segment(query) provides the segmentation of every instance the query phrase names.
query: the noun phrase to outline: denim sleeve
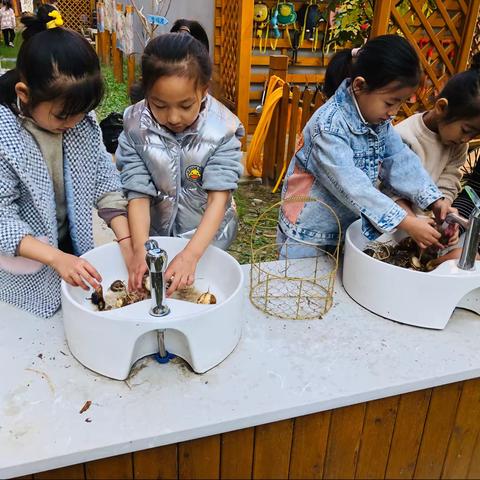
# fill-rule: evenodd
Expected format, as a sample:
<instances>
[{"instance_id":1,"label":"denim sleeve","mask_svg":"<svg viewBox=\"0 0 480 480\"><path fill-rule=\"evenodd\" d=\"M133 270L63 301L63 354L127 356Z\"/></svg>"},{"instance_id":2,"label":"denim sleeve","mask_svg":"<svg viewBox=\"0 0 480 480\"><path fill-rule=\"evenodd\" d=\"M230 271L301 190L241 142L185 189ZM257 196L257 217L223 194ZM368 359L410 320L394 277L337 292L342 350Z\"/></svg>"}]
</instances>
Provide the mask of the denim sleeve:
<instances>
[{"instance_id":1,"label":"denim sleeve","mask_svg":"<svg viewBox=\"0 0 480 480\"><path fill-rule=\"evenodd\" d=\"M392 231L406 217L406 212L391 199L376 188L366 173L354 164L353 152L348 143L341 137L332 133L320 132L312 138L312 148L306 166L320 183L341 202L349 208L368 220L379 230L383 232Z\"/></svg>"},{"instance_id":2,"label":"denim sleeve","mask_svg":"<svg viewBox=\"0 0 480 480\"><path fill-rule=\"evenodd\" d=\"M379 178L386 188L402 198L406 198L419 207L424 210L434 202L443 196L427 172L422 165L419 158L408 146L404 144L399 134L389 125L387 135L386 133L385 155L381 164Z\"/></svg>"}]
</instances>

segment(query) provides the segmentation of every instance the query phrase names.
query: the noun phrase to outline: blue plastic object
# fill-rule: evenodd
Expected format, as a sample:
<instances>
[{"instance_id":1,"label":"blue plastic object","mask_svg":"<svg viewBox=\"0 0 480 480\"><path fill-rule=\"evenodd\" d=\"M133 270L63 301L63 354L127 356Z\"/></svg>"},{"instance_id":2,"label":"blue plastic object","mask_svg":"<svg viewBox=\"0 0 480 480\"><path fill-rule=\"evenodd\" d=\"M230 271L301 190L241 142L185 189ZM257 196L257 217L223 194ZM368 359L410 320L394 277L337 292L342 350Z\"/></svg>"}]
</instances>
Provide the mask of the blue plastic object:
<instances>
[{"instance_id":1,"label":"blue plastic object","mask_svg":"<svg viewBox=\"0 0 480 480\"><path fill-rule=\"evenodd\" d=\"M165 357L161 357L158 353L154 355L155 358L159 363L164 364L168 363L168 362L176 357L175 355L168 352L167 351L167 355Z\"/></svg>"}]
</instances>

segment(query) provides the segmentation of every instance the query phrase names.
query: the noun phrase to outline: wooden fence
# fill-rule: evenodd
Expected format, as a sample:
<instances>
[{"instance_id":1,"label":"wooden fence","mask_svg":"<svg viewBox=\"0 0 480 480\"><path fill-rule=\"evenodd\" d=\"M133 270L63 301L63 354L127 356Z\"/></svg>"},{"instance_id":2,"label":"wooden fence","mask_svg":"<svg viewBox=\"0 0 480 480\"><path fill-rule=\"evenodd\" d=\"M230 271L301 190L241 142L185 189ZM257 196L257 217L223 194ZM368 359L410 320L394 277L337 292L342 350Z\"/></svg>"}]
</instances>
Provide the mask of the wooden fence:
<instances>
[{"instance_id":1,"label":"wooden fence","mask_svg":"<svg viewBox=\"0 0 480 480\"><path fill-rule=\"evenodd\" d=\"M435 94L452 74L464 70L467 64L477 22L480 0L438 0L431 2L420 0L375 0L370 37L386 33L399 33L409 39L419 53L426 75L425 80L417 95L416 102L405 106L403 114L408 115L419 109L429 107ZM263 86L268 75L269 53L291 55L292 49L284 30L277 44L277 51L272 52L269 47L266 55L259 51L253 12L254 0L216 0L215 39L214 59L221 88L220 99L230 105L248 128L249 133L253 133L259 117L254 108L260 101ZM330 57L322 48L312 52L312 42L306 40L299 49L297 61L293 64L291 59L286 80L291 84L314 85L324 80L324 69ZM477 27L476 48L480 43L480 32ZM265 4L270 7L277 2L266 0ZM294 0L296 8L304 2ZM319 6L330 3L318 1Z\"/></svg>"},{"instance_id":2,"label":"wooden fence","mask_svg":"<svg viewBox=\"0 0 480 480\"><path fill-rule=\"evenodd\" d=\"M434 98L451 75L465 69L472 54L480 48L480 27L477 22L480 0L473 0L468 4L463 1L445 0L436 2L437 10L429 14L428 19L421 7L421 2L417 0L408 0L411 7L407 13L401 13L395 6L394 0L384 0L376 2L372 27L372 36L388 33L398 33L403 35L412 43L420 58L425 74L425 79L413 99L403 104L398 117L404 117L431 107ZM307 82L303 88L289 84L285 86L283 97L275 109L263 153L263 166L262 179L268 185L274 185L283 172L294 152L297 136L314 111L322 102L322 97L318 90L318 86L311 88ZM269 75L275 74L288 81L290 64L286 56L282 61L276 59L270 69Z\"/></svg>"}]
</instances>

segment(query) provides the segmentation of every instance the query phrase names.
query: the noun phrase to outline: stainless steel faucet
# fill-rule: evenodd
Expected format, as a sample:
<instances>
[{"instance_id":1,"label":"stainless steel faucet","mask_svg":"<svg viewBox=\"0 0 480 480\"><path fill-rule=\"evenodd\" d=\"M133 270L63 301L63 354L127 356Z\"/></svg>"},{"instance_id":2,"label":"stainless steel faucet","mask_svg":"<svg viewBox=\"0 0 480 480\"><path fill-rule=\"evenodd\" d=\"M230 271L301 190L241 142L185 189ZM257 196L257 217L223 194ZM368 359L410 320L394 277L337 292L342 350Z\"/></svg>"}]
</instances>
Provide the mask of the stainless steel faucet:
<instances>
[{"instance_id":1,"label":"stainless steel faucet","mask_svg":"<svg viewBox=\"0 0 480 480\"><path fill-rule=\"evenodd\" d=\"M150 314L157 317L164 316L171 312L169 307L163 303L166 296L165 293L165 284L164 273L167 267L168 259L166 251L159 247L157 241L153 240L149 240L144 244L147 251L146 256L146 261L149 269L152 306L150 310Z\"/></svg>"},{"instance_id":2,"label":"stainless steel faucet","mask_svg":"<svg viewBox=\"0 0 480 480\"><path fill-rule=\"evenodd\" d=\"M475 262L480 239L480 209L475 208L470 215L468 220L454 213L449 213L445 220L448 223L456 223L462 226L466 231L461 256L458 265L459 268L465 270L475 270Z\"/></svg>"}]
</instances>

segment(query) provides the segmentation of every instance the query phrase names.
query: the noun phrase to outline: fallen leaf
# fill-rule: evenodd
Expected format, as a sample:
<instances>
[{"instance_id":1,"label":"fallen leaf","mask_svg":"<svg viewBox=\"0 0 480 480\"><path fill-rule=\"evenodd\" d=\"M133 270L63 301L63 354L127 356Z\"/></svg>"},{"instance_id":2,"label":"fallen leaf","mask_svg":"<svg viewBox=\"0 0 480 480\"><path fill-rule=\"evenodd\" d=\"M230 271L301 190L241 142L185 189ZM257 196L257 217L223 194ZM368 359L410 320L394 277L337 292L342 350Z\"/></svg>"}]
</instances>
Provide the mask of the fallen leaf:
<instances>
[{"instance_id":1,"label":"fallen leaf","mask_svg":"<svg viewBox=\"0 0 480 480\"><path fill-rule=\"evenodd\" d=\"M85 403L79 412L81 414L88 410L90 407L92 403L89 399L88 401L85 402Z\"/></svg>"}]
</instances>

